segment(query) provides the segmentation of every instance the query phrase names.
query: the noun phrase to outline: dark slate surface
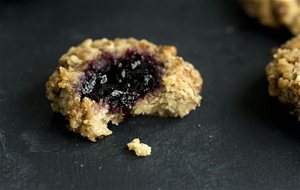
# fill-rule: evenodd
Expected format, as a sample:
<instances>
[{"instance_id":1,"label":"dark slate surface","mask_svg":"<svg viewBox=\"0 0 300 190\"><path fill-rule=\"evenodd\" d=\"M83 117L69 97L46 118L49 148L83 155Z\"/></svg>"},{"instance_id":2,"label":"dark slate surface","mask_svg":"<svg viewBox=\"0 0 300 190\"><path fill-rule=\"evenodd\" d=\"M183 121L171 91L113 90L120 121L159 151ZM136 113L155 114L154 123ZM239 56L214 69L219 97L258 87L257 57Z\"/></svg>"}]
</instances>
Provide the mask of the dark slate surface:
<instances>
[{"instance_id":1,"label":"dark slate surface","mask_svg":"<svg viewBox=\"0 0 300 190\"><path fill-rule=\"evenodd\" d=\"M265 65L271 58L270 50L290 37L289 32L266 29L244 15L234 0L164 1L57 1L22 1L1 1L0 6L0 109L0 189L152 189L156 190L173 189L300 189L300 138L299 122L267 94L267 84L264 72ZM72 45L76 45L87 37L96 38L130 37L145 38L158 44L171 44L177 46L180 55L195 65L201 72L205 81L202 106L183 119L132 118L118 126L110 126L114 134L94 144L68 131L62 116L53 113L44 94L46 80L53 71L60 56ZM152 146L153 154L146 158L137 158L126 149L126 143L134 137L139 137L145 142Z\"/></svg>"}]
</instances>

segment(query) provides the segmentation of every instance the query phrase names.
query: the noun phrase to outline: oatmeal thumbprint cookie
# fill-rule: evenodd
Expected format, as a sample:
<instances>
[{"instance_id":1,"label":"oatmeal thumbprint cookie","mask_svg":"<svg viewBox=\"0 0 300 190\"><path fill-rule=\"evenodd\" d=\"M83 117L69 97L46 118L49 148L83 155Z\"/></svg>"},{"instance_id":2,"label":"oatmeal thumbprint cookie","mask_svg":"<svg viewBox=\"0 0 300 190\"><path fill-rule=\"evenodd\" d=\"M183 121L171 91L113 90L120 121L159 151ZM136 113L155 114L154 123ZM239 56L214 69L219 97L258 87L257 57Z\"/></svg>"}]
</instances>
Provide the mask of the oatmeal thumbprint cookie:
<instances>
[{"instance_id":1,"label":"oatmeal thumbprint cookie","mask_svg":"<svg viewBox=\"0 0 300 190\"><path fill-rule=\"evenodd\" d=\"M250 17L257 18L261 24L271 27L276 28L283 26L290 30L294 35L300 34L300 0L240 0L246 12Z\"/></svg>"},{"instance_id":2,"label":"oatmeal thumbprint cookie","mask_svg":"<svg viewBox=\"0 0 300 190\"><path fill-rule=\"evenodd\" d=\"M287 106L291 109L291 113L297 116L300 122L300 35L297 36L287 42L279 48L277 50L273 56L273 60L267 65L266 69L266 73L269 84L269 94L274 97L278 98L280 102Z\"/></svg>"},{"instance_id":3,"label":"oatmeal thumbprint cookie","mask_svg":"<svg viewBox=\"0 0 300 190\"><path fill-rule=\"evenodd\" d=\"M70 130L78 133L92 141L96 141L96 138L100 138L112 134L112 131L108 129L108 123L118 124L124 120L127 116L146 115L168 117L183 117L199 105L202 98L200 94L203 82L201 75L192 65L177 55L177 49L173 46L158 46L146 40L139 40L132 38L124 39L118 38L113 40L105 39L94 40L88 39L75 47L71 47L68 52L61 57L58 65L46 84L46 93L48 98L51 102L52 109L64 115L69 122L68 127Z\"/></svg>"}]
</instances>

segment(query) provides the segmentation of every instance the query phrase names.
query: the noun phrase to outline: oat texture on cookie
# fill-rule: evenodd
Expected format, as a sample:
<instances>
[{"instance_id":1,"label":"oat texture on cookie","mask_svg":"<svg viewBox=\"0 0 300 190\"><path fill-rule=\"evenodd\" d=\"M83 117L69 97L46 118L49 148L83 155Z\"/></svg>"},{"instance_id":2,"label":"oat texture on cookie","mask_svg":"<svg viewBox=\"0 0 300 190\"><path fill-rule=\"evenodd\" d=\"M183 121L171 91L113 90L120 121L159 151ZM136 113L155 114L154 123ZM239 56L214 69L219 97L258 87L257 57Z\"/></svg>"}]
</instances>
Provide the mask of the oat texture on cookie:
<instances>
[{"instance_id":1,"label":"oat texture on cookie","mask_svg":"<svg viewBox=\"0 0 300 190\"><path fill-rule=\"evenodd\" d=\"M283 26L287 28L294 34L300 34L300 0L240 0L244 8L246 13L251 17L256 18L264 25L277 28Z\"/></svg>"},{"instance_id":2,"label":"oat texture on cookie","mask_svg":"<svg viewBox=\"0 0 300 190\"><path fill-rule=\"evenodd\" d=\"M267 65L266 69L266 73L269 84L269 94L274 97L278 97L279 101L291 108L291 113L296 115L300 122L300 35L287 42L279 48L277 50L273 56L273 60Z\"/></svg>"},{"instance_id":3,"label":"oat texture on cookie","mask_svg":"<svg viewBox=\"0 0 300 190\"><path fill-rule=\"evenodd\" d=\"M139 40L132 38L124 39L118 38L113 40L105 39L94 40L88 39L75 47L71 47L68 52L61 57L58 65L54 72L50 77L46 85L46 93L48 98L51 102L52 109L64 115L69 122L68 127L71 131L79 133L83 136L93 141L113 133L108 128L108 123L118 124L124 120L127 116L146 115L151 115L165 117L183 117L200 105L201 98L200 93L203 81L200 74L192 65L177 55L176 47L170 46L158 46L146 40Z\"/></svg>"}]
</instances>

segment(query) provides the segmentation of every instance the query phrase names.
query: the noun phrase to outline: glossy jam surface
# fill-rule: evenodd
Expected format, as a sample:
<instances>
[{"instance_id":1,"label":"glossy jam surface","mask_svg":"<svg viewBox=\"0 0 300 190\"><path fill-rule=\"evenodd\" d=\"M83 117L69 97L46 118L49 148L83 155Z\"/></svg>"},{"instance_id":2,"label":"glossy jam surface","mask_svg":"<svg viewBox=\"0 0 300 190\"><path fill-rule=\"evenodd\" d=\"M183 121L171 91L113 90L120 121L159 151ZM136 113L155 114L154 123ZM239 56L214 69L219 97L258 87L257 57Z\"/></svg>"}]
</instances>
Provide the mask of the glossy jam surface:
<instances>
[{"instance_id":1,"label":"glossy jam surface","mask_svg":"<svg viewBox=\"0 0 300 190\"><path fill-rule=\"evenodd\" d=\"M84 77L82 79L82 83L79 88L82 98L87 97L97 102L101 99L103 99L105 103L109 105L110 112L113 113L121 112L128 116L137 100L141 99L149 92L153 91L161 86L163 65L157 61L152 55L145 53L138 53L137 51L129 50L122 57L116 58L111 53L103 53L99 59L90 62L88 68L86 69Z\"/></svg>"}]
</instances>

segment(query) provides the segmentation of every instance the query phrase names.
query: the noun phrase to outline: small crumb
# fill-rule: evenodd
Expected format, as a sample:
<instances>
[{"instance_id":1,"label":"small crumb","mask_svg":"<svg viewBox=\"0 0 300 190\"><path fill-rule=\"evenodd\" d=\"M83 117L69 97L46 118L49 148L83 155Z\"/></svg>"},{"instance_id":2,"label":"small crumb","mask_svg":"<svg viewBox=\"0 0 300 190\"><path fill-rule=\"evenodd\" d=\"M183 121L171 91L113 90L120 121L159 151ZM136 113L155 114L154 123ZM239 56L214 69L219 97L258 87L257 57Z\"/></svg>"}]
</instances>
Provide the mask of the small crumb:
<instances>
[{"instance_id":1,"label":"small crumb","mask_svg":"<svg viewBox=\"0 0 300 190\"><path fill-rule=\"evenodd\" d=\"M84 167L84 164L80 164L80 167Z\"/></svg>"},{"instance_id":2,"label":"small crumb","mask_svg":"<svg viewBox=\"0 0 300 190\"><path fill-rule=\"evenodd\" d=\"M198 124L198 127L201 127L201 124Z\"/></svg>"},{"instance_id":3,"label":"small crumb","mask_svg":"<svg viewBox=\"0 0 300 190\"><path fill-rule=\"evenodd\" d=\"M103 168L100 166L97 168L100 170Z\"/></svg>"},{"instance_id":4,"label":"small crumb","mask_svg":"<svg viewBox=\"0 0 300 190\"><path fill-rule=\"evenodd\" d=\"M140 139L136 138L131 141L131 142L127 144L129 150L133 150L137 156L147 156L151 155L151 147L146 144L140 142Z\"/></svg>"},{"instance_id":5,"label":"small crumb","mask_svg":"<svg viewBox=\"0 0 300 190\"><path fill-rule=\"evenodd\" d=\"M129 165L127 168L128 172L131 172L132 170L132 169Z\"/></svg>"}]
</instances>

